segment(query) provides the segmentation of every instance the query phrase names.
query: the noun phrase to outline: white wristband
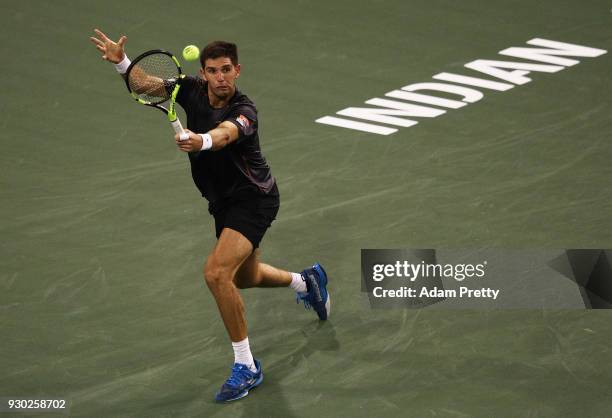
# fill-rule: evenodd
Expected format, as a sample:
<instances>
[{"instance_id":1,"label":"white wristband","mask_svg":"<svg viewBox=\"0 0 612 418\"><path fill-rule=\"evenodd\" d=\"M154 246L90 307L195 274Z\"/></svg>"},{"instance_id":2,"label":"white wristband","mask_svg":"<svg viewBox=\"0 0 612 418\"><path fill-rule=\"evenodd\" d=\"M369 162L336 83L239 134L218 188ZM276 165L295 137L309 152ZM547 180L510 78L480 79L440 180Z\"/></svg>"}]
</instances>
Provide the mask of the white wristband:
<instances>
[{"instance_id":1,"label":"white wristband","mask_svg":"<svg viewBox=\"0 0 612 418\"><path fill-rule=\"evenodd\" d=\"M115 69L121 74L125 74L126 73L128 68L131 63L130 59L128 58L126 54L124 54L124 57L122 61L116 64L113 65L115 65Z\"/></svg>"},{"instance_id":2,"label":"white wristband","mask_svg":"<svg viewBox=\"0 0 612 418\"><path fill-rule=\"evenodd\" d=\"M212 138L210 134L206 133L204 134L199 134L201 137L203 142L202 144L201 151L203 151L210 150L212 147Z\"/></svg>"}]
</instances>

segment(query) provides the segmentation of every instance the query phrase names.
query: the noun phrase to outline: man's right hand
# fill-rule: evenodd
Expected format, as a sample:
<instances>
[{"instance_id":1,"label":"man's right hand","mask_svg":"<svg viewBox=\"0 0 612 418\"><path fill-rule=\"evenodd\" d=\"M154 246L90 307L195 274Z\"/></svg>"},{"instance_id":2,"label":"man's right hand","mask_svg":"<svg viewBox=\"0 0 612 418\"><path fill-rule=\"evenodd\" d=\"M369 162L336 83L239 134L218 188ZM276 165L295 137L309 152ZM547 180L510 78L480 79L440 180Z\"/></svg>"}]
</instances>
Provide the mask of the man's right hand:
<instances>
[{"instance_id":1,"label":"man's right hand","mask_svg":"<svg viewBox=\"0 0 612 418\"><path fill-rule=\"evenodd\" d=\"M93 29L97 36L98 37L90 37L90 39L97 49L103 53L102 59L109 61L116 64L122 61L125 55L124 52L124 45L128 38L124 35L116 42L110 39L102 32L98 29Z\"/></svg>"}]
</instances>

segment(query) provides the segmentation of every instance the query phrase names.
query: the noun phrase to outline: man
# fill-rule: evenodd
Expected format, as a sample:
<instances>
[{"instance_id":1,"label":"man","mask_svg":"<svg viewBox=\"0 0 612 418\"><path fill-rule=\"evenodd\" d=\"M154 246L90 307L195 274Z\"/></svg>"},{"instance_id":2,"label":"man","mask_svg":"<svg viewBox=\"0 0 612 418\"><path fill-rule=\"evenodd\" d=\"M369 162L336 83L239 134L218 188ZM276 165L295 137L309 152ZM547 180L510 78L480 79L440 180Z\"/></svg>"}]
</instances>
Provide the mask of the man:
<instances>
[{"instance_id":1,"label":"man","mask_svg":"<svg viewBox=\"0 0 612 418\"><path fill-rule=\"evenodd\" d=\"M188 140L180 140L177 134L174 138L179 149L188 153L193 179L202 196L209 201L209 212L214 216L217 241L205 264L204 278L216 302L233 347L235 360L231 375L216 395L216 401L223 402L239 399L247 395L249 390L262 382L263 376L260 362L253 358L249 345L243 302L238 289L253 287L289 287L297 292L298 300L303 301L306 308L313 307L321 320L327 320L330 308L326 273L318 263L298 274L288 272L260 262L259 243L275 218L279 208L279 191L259 144L257 111L254 104L235 87L241 71L236 45L228 42L216 41L206 46L201 53L200 77L187 77L182 79L177 101L186 111ZM123 50L128 37L122 36L116 43L96 28L96 37L89 38L102 54L102 58L115 64L116 69L124 76L130 62Z\"/></svg>"}]
</instances>

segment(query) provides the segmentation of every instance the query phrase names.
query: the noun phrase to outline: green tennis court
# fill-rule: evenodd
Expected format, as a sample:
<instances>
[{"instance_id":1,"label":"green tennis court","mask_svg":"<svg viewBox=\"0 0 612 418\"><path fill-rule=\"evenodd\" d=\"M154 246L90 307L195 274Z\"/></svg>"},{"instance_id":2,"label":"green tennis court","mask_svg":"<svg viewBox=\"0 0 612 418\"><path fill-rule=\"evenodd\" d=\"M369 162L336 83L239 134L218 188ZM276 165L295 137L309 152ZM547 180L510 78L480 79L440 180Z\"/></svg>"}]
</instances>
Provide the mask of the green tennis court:
<instances>
[{"instance_id":1,"label":"green tennis court","mask_svg":"<svg viewBox=\"0 0 612 418\"><path fill-rule=\"evenodd\" d=\"M606 1L381 1L361 2L339 1L161 2L4 1L0 18L3 98L2 103L0 309L0 399L65 399L70 405L64 415L79 417L382 417L609 417L612 374L612 314L606 310L568 309L371 309L361 289L361 248L407 248L540 250L552 248L612 248L612 55L562 57L580 62L557 71L530 71L529 82L504 91L475 87L484 97L457 109L418 104L447 111L437 117L395 117L419 122L410 128L338 114L345 109L369 107L364 102L411 84L435 82L439 73L461 74L509 83L464 67L474 60L528 61L498 53L539 38L609 51L612 44L612 6ZM174 145L172 130L159 112L134 104L111 64L103 61L88 39L96 26L112 36L128 35L126 50L130 56L158 47L180 54L182 47L224 38L238 43L242 70L239 86L258 106L262 147L280 187L281 210L261 246L264 261L295 272L318 260L328 271L333 304L331 319L323 324L295 301L289 289L244 290L252 351L264 366L265 383L244 400L224 406L212 399L231 367L231 346L201 272L206 255L214 245L214 225L192 180L187 159ZM396 130L388 136L315 122L327 116ZM199 66L183 61L184 70L195 75ZM6 416L34 416L37 412L5 412ZM440 98L459 101L458 95L438 94Z\"/></svg>"}]
</instances>

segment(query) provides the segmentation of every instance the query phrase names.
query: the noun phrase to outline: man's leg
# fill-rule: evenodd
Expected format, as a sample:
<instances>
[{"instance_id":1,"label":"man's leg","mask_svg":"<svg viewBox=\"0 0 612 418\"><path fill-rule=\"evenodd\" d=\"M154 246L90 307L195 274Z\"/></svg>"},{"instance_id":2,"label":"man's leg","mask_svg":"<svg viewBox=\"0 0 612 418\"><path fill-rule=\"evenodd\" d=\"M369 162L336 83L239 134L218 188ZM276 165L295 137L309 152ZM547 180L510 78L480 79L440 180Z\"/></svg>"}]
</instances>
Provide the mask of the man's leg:
<instances>
[{"instance_id":1,"label":"man's leg","mask_svg":"<svg viewBox=\"0 0 612 418\"><path fill-rule=\"evenodd\" d=\"M264 378L259 362L253 358L249 345L243 302L239 292L235 285L233 280L238 269L254 250L250 241L240 233L228 228L224 228L215 247L207 260L204 271L205 280L216 302L223 321L232 342L235 357L235 361L231 376L223 385L215 397L218 402L225 402L239 399L249 394L249 390L260 384Z\"/></svg>"},{"instance_id":2,"label":"man's leg","mask_svg":"<svg viewBox=\"0 0 612 418\"><path fill-rule=\"evenodd\" d=\"M277 268L259 261L260 249L253 251L238 269L234 279L236 286L242 289L254 287L286 287L290 285L292 281L292 273Z\"/></svg>"},{"instance_id":3,"label":"man's leg","mask_svg":"<svg viewBox=\"0 0 612 418\"><path fill-rule=\"evenodd\" d=\"M204 269L204 276L207 284L216 302L224 324L232 342L243 341L247 336L247 329L243 302L239 292L234 282L234 278L238 269L252 253L253 249L252 243L240 233L226 227L222 232L216 245L206 262Z\"/></svg>"},{"instance_id":4,"label":"man's leg","mask_svg":"<svg viewBox=\"0 0 612 418\"><path fill-rule=\"evenodd\" d=\"M313 306L320 320L326 320L330 312L330 303L329 294L327 290L327 276L322 266L318 263L309 268L305 269L301 274L285 271L259 261L259 251L257 248L242 264L237 271L234 278L234 282L238 288L263 287L288 287L297 292L298 299L304 302L306 307Z\"/></svg>"}]
</instances>

